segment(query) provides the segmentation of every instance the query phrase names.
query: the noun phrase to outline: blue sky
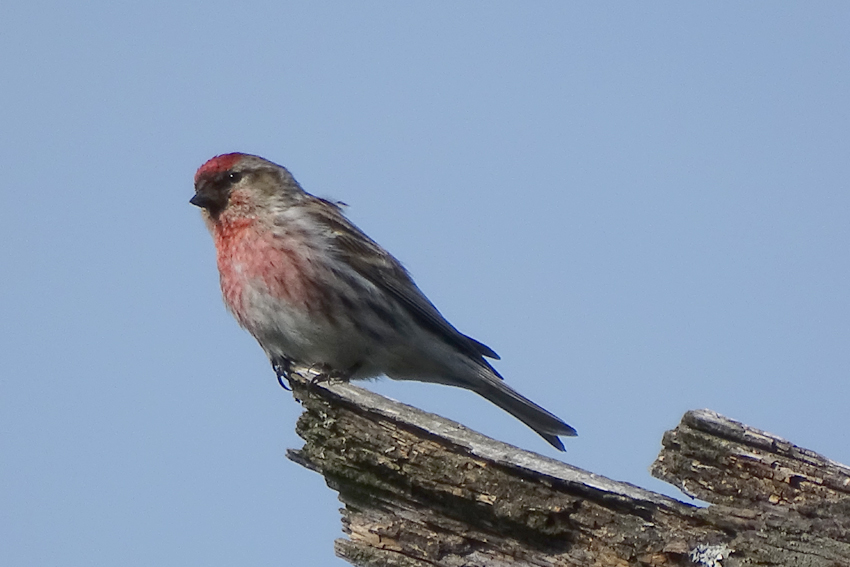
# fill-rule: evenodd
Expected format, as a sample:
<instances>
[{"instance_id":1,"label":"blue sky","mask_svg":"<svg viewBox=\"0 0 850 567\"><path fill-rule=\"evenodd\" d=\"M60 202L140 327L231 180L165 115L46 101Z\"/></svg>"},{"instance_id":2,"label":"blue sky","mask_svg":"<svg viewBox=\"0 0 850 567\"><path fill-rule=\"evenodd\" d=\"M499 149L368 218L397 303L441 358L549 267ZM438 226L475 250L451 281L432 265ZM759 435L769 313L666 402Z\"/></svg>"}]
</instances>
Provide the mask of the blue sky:
<instances>
[{"instance_id":1,"label":"blue sky","mask_svg":"<svg viewBox=\"0 0 850 567\"><path fill-rule=\"evenodd\" d=\"M665 432L689 409L707 407L849 463L847 436L850 362L850 167L850 5L843 3L456 3L303 2L165 3L6 3L0 7L0 160L3 221L0 225L0 563L8 565L342 565L331 549L340 532L336 498L319 476L285 460L285 448L301 446L293 427L301 408L278 385L259 346L227 314L221 302L212 243L190 199L194 170L210 156L231 151L256 153L287 166L308 191L348 202L350 218L405 263L421 287L455 326L499 351L498 369L511 384L579 429L559 455L520 423L470 393L439 386L381 381L366 386L502 439L613 478L679 495L647 474Z\"/></svg>"}]
</instances>

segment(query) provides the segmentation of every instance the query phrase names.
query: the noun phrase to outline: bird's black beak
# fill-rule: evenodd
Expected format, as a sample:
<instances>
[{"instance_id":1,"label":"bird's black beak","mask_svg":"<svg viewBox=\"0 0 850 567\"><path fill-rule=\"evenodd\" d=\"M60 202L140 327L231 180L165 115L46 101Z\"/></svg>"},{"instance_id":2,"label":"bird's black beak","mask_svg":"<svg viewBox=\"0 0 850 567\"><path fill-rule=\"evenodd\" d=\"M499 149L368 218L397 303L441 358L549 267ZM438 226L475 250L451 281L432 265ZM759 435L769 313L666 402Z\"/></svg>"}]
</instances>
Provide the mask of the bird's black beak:
<instances>
[{"instance_id":1,"label":"bird's black beak","mask_svg":"<svg viewBox=\"0 0 850 567\"><path fill-rule=\"evenodd\" d=\"M199 193L197 193L188 201L192 204L198 207L202 208L207 209L211 208L214 204L212 199Z\"/></svg>"},{"instance_id":2,"label":"bird's black beak","mask_svg":"<svg viewBox=\"0 0 850 567\"><path fill-rule=\"evenodd\" d=\"M227 205L229 194L228 186L214 180L203 179L195 184L195 195L191 198L189 202L194 205L206 210L211 216L216 217L224 210Z\"/></svg>"},{"instance_id":3,"label":"bird's black beak","mask_svg":"<svg viewBox=\"0 0 850 567\"><path fill-rule=\"evenodd\" d=\"M195 181L195 195L190 199L190 203L201 208L206 210L213 218L217 218L227 207L231 190L234 184L241 178L241 173L228 171L223 173L209 176L203 176Z\"/></svg>"}]
</instances>

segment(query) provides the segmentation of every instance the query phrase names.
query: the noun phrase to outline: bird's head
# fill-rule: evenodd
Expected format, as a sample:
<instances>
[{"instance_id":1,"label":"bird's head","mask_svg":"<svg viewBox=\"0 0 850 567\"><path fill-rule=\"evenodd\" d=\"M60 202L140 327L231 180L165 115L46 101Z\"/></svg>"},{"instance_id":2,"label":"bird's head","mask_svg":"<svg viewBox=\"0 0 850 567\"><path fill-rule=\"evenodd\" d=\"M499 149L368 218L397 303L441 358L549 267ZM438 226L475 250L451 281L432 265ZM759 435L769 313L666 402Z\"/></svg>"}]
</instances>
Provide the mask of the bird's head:
<instances>
[{"instance_id":1,"label":"bird's head","mask_svg":"<svg viewBox=\"0 0 850 567\"><path fill-rule=\"evenodd\" d=\"M216 156L202 165L195 174L195 195L190 199L190 203L203 209L210 219L215 221L226 211L231 211L236 214L255 214L270 207L285 205L299 198L303 192L287 170L280 166L258 156L240 153L230 153Z\"/></svg>"}]
</instances>

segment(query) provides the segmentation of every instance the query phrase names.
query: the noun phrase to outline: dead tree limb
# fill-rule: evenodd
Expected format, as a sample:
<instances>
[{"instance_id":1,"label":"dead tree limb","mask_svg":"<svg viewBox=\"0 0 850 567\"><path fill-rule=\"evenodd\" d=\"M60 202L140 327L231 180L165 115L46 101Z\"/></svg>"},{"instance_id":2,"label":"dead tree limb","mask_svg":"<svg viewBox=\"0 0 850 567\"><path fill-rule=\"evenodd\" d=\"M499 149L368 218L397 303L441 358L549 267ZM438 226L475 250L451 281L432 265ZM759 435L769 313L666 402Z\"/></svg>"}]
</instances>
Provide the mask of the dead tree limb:
<instances>
[{"instance_id":1,"label":"dead tree limb","mask_svg":"<svg viewBox=\"0 0 850 567\"><path fill-rule=\"evenodd\" d=\"M618 482L488 438L457 424L348 384L309 381L315 376L306 371L292 378L293 393L305 408L296 429L306 443L300 450L289 450L288 458L323 475L344 504L343 529L349 538L335 541L336 554L357 566L451 567L525 565L554 566L653 566L696 565L734 567L745 565L823 567L850 566L850 469L819 455L706 410L688 412L678 427L664 435L663 448L652 468L653 474L712 504L704 509L622 482Z\"/></svg>"}]
</instances>

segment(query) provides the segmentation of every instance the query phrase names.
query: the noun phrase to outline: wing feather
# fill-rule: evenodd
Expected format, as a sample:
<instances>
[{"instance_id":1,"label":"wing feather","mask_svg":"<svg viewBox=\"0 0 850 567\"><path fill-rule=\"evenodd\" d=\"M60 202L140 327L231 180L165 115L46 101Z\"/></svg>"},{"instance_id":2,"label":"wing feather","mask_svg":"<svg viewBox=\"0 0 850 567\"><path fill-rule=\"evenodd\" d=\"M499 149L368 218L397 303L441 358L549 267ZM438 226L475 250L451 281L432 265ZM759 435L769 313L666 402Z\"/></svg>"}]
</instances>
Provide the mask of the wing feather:
<instances>
[{"instance_id":1,"label":"wing feather","mask_svg":"<svg viewBox=\"0 0 850 567\"><path fill-rule=\"evenodd\" d=\"M481 357L499 359L498 355L489 347L463 334L447 321L437 309L418 288L405 268L390 254L349 221L342 213L338 205L326 200L316 198L325 206L316 207L316 211L321 211L322 219L331 232L336 251L344 261L363 277L398 301L421 324L446 342L492 369Z\"/></svg>"}]
</instances>

